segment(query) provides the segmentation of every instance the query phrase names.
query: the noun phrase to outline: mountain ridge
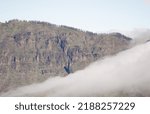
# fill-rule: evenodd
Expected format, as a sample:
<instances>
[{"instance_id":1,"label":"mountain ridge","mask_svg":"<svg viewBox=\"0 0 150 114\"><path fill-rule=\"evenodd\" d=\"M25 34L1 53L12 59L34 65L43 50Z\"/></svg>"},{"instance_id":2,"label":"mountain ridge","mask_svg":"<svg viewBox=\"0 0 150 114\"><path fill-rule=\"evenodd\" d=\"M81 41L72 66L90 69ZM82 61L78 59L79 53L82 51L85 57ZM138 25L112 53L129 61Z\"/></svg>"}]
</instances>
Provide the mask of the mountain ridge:
<instances>
[{"instance_id":1,"label":"mountain ridge","mask_svg":"<svg viewBox=\"0 0 150 114\"><path fill-rule=\"evenodd\" d=\"M53 24L45 22L37 21L28 21L13 20L0 24L0 81L0 92L9 90L9 89L29 84L43 81L50 77L57 76L63 76L76 71L84 68L91 63L97 60L106 56L113 55L119 52L129 48L131 38L125 36L119 33L99 34L87 31L83 31L79 29L62 25L60 26Z\"/></svg>"}]
</instances>

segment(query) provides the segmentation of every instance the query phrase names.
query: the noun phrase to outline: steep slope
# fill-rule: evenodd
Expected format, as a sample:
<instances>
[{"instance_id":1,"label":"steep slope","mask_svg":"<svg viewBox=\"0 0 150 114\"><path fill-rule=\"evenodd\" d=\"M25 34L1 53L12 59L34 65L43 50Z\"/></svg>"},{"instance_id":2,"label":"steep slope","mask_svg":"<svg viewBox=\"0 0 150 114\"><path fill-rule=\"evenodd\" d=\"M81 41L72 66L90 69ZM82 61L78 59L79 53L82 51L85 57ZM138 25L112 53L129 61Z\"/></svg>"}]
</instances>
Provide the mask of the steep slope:
<instances>
[{"instance_id":1,"label":"steep slope","mask_svg":"<svg viewBox=\"0 0 150 114\"><path fill-rule=\"evenodd\" d=\"M1 94L0 95L1 96L54 96L52 97L61 96L73 96L77 97L81 96L84 97L91 96L89 97L98 96L107 96L111 97L116 96L120 97L125 96L131 97L134 96L139 97L143 96L148 97L150 96L150 72L149 68L150 64L149 57L150 59L150 42L148 42L134 47L125 51L119 53L114 56L107 57L102 60L99 60L93 63L84 69L74 73L70 74L66 77L58 77L50 78L44 82L43 83L28 85L30 86L21 87L5 93Z\"/></svg>"},{"instance_id":2,"label":"steep slope","mask_svg":"<svg viewBox=\"0 0 150 114\"><path fill-rule=\"evenodd\" d=\"M12 20L5 23L0 23L0 92L16 87L46 80L48 77L59 76L65 76L68 74L84 68L92 62L107 55L111 55L121 51L128 48L131 39L119 33L105 34L98 34L86 31L86 32L71 27L63 26L59 26L52 24L44 22L34 21L28 21L30 22L24 21Z\"/></svg>"}]
</instances>

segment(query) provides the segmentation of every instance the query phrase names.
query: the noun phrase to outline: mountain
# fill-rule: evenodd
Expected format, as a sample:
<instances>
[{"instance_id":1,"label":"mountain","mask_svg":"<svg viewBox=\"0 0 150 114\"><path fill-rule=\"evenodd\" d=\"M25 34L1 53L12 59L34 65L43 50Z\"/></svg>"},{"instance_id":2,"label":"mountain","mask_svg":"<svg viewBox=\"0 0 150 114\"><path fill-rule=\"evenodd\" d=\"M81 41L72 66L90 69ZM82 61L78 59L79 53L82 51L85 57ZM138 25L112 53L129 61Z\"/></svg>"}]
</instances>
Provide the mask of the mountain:
<instances>
[{"instance_id":1,"label":"mountain","mask_svg":"<svg viewBox=\"0 0 150 114\"><path fill-rule=\"evenodd\" d=\"M119 33L99 34L87 31L83 31L72 27L64 26L59 26L45 22L35 21L26 21L12 20L4 23L0 23L0 93L16 87L39 82L43 81L50 77L59 76L66 76L70 73L72 73L78 70L84 69L86 66L95 61L106 56L112 55L117 53L128 48L131 40L131 38L125 36Z\"/></svg>"}]
</instances>

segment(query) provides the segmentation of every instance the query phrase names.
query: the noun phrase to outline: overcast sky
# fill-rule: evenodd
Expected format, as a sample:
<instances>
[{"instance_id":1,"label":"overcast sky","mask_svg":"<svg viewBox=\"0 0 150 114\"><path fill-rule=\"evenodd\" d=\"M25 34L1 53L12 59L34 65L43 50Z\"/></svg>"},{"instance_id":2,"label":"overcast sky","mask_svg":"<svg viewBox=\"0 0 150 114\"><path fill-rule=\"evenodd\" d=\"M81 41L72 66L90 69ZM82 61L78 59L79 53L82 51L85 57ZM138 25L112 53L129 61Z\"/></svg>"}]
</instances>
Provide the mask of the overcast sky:
<instances>
[{"instance_id":1,"label":"overcast sky","mask_svg":"<svg viewBox=\"0 0 150 114\"><path fill-rule=\"evenodd\" d=\"M7 21L11 19L31 20L35 20L46 21L54 24L71 26L79 28L85 30L96 32L112 30L131 30L135 28L150 28L150 1L148 0L0 0L0 21L3 22Z\"/></svg>"}]
</instances>

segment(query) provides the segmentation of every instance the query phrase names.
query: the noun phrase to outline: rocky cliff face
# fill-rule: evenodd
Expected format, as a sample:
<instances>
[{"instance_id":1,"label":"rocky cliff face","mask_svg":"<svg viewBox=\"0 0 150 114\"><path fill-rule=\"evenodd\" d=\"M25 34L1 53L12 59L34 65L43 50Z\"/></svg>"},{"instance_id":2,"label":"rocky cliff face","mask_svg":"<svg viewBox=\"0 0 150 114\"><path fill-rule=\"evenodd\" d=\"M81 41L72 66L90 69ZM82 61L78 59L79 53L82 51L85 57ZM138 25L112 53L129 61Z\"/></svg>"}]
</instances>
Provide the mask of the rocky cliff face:
<instances>
[{"instance_id":1,"label":"rocky cliff face","mask_svg":"<svg viewBox=\"0 0 150 114\"><path fill-rule=\"evenodd\" d=\"M90 32L85 32L78 29L73 28L64 26L57 26L49 23L33 21L28 21L30 22L24 21L13 20L5 23L0 23L0 92L19 86L25 85L29 84L43 81L49 77L56 76L65 76L68 74L84 68L92 62L107 55L111 55L128 48L131 39L119 33L105 34L97 34Z\"/></svg>"}]
</instances>

